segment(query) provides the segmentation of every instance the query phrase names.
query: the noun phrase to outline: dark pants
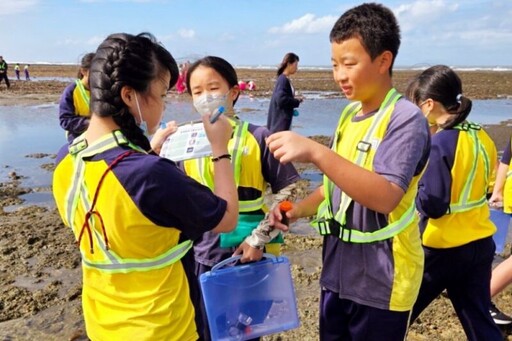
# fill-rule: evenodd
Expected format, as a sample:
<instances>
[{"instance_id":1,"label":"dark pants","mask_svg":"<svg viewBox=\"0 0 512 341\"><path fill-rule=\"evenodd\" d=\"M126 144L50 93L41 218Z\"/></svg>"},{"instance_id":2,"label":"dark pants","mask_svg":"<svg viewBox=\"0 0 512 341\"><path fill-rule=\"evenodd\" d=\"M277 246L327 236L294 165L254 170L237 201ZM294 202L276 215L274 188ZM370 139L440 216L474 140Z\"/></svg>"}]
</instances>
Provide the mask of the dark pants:
<instances>
[{"instance_id":1,"label":"dark pants","mask_svg":"<svg viewBox=\"0 0 512 341\"><path fill-rule=\"evenodd\" d=\"M450 299L467 336L468 340L503 340L503 336L491 317L489 310L490 304L490 283L495 246L491 236L462 246L446 249L437 249L424 247L425 255L425 269L419 295L413 310L411 321L417 318L426 307L446 289Z\"/></svg>"},{"instance_id":2,"label":"dark pants","mask_svg":"<svg viewBox=\"0 0 512 341\"><path fill-rule=\"evenodd\" d=\"M0 84L4 79L7 86L7 88L10 88L10 83L8 77L6 73L0 73Z\"/></svg>"},{"instance_id":3,"label":"dark pants","mask_svg":"<svg viewBox=\"0 0 512 341\"><path fill-rule=\"evenodd\" d=\"M407 331L410 311L401 312L379 309L359 304L347 299L340 299L337 293L327 290L322 290L321 294L320 309L320 341L337 341L342 340L365 341L380 340L378 341L398 340L403 341Z\"/></svg>"}]
</instances>

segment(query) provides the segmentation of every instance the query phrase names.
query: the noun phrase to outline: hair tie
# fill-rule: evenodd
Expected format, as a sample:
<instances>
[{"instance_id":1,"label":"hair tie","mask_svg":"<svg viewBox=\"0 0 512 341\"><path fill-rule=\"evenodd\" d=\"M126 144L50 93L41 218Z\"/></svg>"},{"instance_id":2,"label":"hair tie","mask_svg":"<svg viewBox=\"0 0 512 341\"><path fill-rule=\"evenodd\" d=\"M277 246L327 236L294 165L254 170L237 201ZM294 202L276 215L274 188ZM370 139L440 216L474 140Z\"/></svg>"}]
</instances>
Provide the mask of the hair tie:
<instances>
[{"instance_id":1,"label":"hair tie","mask_svg":"<svg viewBox=\"0 0 512 341\"><path fill-rule=\"evenodd\" d=\"M460 104L461 104L462 94L458 94L456 97L457 102Z\"/></svg>"}]
</instances>

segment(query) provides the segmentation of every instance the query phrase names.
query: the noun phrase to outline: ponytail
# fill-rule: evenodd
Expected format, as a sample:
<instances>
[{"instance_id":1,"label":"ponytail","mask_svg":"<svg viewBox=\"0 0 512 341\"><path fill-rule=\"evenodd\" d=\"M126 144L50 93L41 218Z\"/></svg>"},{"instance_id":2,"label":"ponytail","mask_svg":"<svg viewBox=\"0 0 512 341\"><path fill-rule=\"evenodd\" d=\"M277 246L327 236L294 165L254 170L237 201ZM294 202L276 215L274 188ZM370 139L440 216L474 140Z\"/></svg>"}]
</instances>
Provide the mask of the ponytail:
<instances>
[{"instance_id":1,"label":"ponytail","mask_svg":"<svg viewBox=\"0 0 512 341\"><path fill-rule=\"evenodd\" d=\"M448 120L443 124L439 126L443 129L449 129L454 127L462 123L466 120L470 113L472 108L472 101L468 98L464 96L459 95L457 103L450 108L445 109L454 117Z\"/></svg>"}]
</instances>

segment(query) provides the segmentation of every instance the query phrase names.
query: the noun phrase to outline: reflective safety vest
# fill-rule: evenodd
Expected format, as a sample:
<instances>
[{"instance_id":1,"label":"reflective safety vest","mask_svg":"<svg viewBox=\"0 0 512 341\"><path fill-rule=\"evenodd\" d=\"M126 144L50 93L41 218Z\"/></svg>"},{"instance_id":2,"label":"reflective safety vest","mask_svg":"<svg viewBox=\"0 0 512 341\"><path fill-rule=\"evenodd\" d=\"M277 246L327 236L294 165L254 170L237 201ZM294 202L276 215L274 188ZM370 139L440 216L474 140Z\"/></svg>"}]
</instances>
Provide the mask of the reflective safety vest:
<instances>
[{"instance_id":1,"label":"reflective safety vest","mask_svg":"<svg viewBox=\"0 0 512 341\"><path fill-rule=\"evenodd\" d=\"M392 238L417 221L414 198L419 177L415 177L411 183L408 191L397 208L389 214L389 225L374 231L364 232L358 229L351 229L346 227L346 213L353 200L341 190L341 198L339 207L333 213L332 196L335 185L325 174L323 178L324 194L325 199L318 208L317 217L312 223L321 235L336 235L345 242L356 243L371 243ZM368 170L373 171L373 160L377 149L386 132L388 124L396 103L402 95L392 88L387 94L378 111L373 117L368 118L370 125L361 141L344 141L340 144L342 134L350 121L360 111L362 106L360 102L351 103L342 111L333 143L332 150L352 162Z\"/></svg>"},{"instance_id":2,"label":"reflective safety vest","mask_svg":"<svg viewBox=\"0 0 512 341\"><path fill-rule=\"evenodd\" d=\"M2 61L0 64L0 71L2 71L2 73L6 71L7 69L7 65L5 61Z\"/></svg>"},{"instance_id":3,"label":"reflective safety vest","mask_svg":"<svg viewBox=\"0 0 512 341\"><path fill-rule=\"evenodd\" d=\"M126 259L121 257L109 248L106 228L100 214L94 210L95 201L100 191L103 178L123 157L135 152L147 153L145 151L133 144L122 134L120 130L116 130L89 146L83 135L75 139L68 149L72 157L75 171L70 188L66 195L65 212L65 223L73 229L79 243L84 235L88 234L91 257L96 250L100 253L100 257L93 257L97 260L90 259L87 253L81 250L83 265L106 273L127 273L135 271L147 271L164 268L181 259L192 246L192 241L188 240L178 244L165 252L153 258L137 259ZM131 150L119 156L105 171L93 193L86 185L84 180L85 166L85 159L119 146L129 146ZM87 212L85 221L81 228L77 225L75 216L78 205L82 205L84 211ZM100 247L94 248L93 243Z\"/></svg>"},{"instance_id":4,"label":"reflective safety vest","mask_svg":"<svg viewBox=\"0 0 512 341\"><path fill-rule=\"evenodd\" d=\"M472 153L474 157L472 166L469 174L464 174L465 180L461 194L458 201L450 204L447 214L464 212L485 205L487 202L487 188L482 188L481 196L475 199L469 199L474 190L474 186L480 186L475 184L475 178L479 162L482 161L484 166L484 180L486 184L489 183L490 173L490 158L486 150L477 135L477 131L481 129L479 125L474 123L466 122L453 127L455 129L466 132L472 141L473 148ZM460 177L460 174L453 174L453 177Z\"/></svg>"},{"instance_id":5,"label":"reflective safety vest","mask_svg":"<svg viewBox=\"0 0 512 341\"><path fill-rule=\"evenodd\" d=\"M247 143L249 133L248 128L250 123L232 119L230 121L233 127L233 135L228 144L228 150L231 155L231 160L236 186L239 187L242 169L242 159ZM195 159L185 161L185 170L187 174L214 191L213 170L212 160L206 157ZM264 190L255 185L256 188L262 191L261 196L252 200L239 200L239 212L242 213L258 211L264 207Z\"/></svg>"},{"instance_id":6,"label":"reflective safety vest","mask_svg":"<svg viewBox=\"0 0 512 341\"><path fill-rule=\"evenodd\" d=\"M449 200L449 205L446 213L438 218L429 218L424 228L422 240L424 246L439 249L446 249L461 246L493 235L496 231L496 227L489 218L490 212L486 197L497 158L496 148L493 141L479 125L467 122L455 126L451 131L441 131L436 134L446 134L447 138L456 139L455 149L447 151L453 154L453 163L450 169L451 184L448 193L449 197L439 199L445 201ZM430 173L429 178L424 180L424 187L429 186L430 182L437 181ZM432 160L429 162L442 162L442 160Z\"/></svg>"},{"instance_id":7,"label":"reflective safety vest","mask_svg":"<svg viewBox=\"0 0 512 341\"><path fill-rule=\"evenodd\" d=\"M504 211L505 213L512 214L512 162L509 162L509 167L506 175L506 179L504 187L503 195ZM512 146L512 138L511 140L511 148Z\"/></svg>"},{"instance_id":8,"label":"reflective safety vest","mask_svg":"<svg viewBox=\"0 0 512 341\"><path fill-rule=\"evenodd\" d=\"M76 86L73 92L73 102L75 109L75 114L79 116L90 117L90 92L84 86L80 79L76 79L75 82Z\"/></svg>"}]
</instances>

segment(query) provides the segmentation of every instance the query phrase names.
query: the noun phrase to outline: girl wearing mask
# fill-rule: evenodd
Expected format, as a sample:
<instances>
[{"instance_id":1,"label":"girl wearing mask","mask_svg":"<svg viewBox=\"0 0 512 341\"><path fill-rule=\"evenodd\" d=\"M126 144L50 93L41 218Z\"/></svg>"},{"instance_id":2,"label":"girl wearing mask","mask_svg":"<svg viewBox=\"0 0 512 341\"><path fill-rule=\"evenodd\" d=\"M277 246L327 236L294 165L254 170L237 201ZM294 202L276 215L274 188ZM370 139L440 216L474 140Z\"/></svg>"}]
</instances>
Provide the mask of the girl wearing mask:
<instances>
[{"instance_id":1,"label":"girl wearing mask","mask_svg":"<svg viewBox=\"0 0 512 341\"><path fill-rule=\"evenodd\" d=\"M173 162L155 155L146 136L151 135L157 130L165 108L165 100L168 90L174 86L178 78L178 69L173 56L148 33L133 35L120 33L108 36L99 46L90 67L91 118L88 130L71 144L63 147L59 152L53 180L53 192L57 207L65 225L71 228L78 243L82 257L83 282L82 303L87 335L92 340L195 340L199 339L193 303L199 299L198 283L193 272L192 241L207 231L228 232L235 228L238 215L238 201L231 164L224 157L213 163L215 187L213 191L186 176ZM227 145L232 133L230 122L222 116L215 124L210 124L208 115L203 118L205 130L215 156L228 154Z\"/></svg>"},{"instance_id":2,"label":"girl wearing mask","mask_svg":"<svg viewBox=\"0 0 512 341\"><path fill-rule=\"evenodd\" d=\"M228 147L238 192L239 202L239 219L234 232L217 234L206 231L194 244L194 250L197 276L210 270L217 263L232 256L239 246L237 253L243 253L242 262L256 260L262 257L263 248L266 247L267 252L279 253L279 244L273 243L267 244L280 233L269 227L265 214L268 210L264 203L264 197L269 183L274 195L274 204L287 199L295 182L300 178L292 163L283 166L274 158L266 146L265 139L271 133L265 128L239 120L236 116L233 108L240 93L236 72L230 63L220 57L208 56L192 63L187 76L187 90L192 97L196 110L203 115L210 115L222 106L225 110L224 114L229 120L233 128L233 136L229 142ZM215 179L216 172L214 159L206 157L184 161L183 166L188 175L212 189L218 185ZM211 337L205 322L203 337L207 340ZM206 317L204 307L201 302L201 310L206 322ZM282 239L273 241L282 243Z\"/></svg>"}]
</instances>

